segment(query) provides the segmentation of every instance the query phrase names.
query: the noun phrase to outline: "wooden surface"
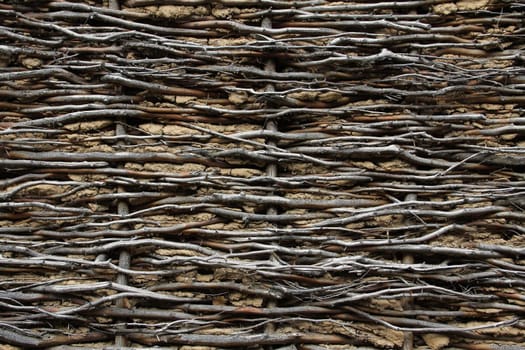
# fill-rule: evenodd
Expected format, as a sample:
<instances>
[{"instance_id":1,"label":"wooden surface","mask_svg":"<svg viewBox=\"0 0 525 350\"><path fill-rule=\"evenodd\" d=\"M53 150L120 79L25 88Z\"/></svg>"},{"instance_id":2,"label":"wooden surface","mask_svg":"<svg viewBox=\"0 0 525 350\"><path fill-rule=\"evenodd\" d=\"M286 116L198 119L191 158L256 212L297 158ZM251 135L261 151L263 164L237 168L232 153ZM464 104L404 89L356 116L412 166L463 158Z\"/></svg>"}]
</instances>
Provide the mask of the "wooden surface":
<instances>
[{"instance_id":1,"label":"wooden surface","mask_svg":"<svg viewBox=\"0 0 525 350\"><path fill-rule=\"evenodd\" d=\"M0 3L0 344L5 348L91 347L136 348L158 346L176 349L230 348L299 349L519 349L525 341L523 317L525 187L523 155L525 151L523 3L508 1L442 1L436 0L381 2L283 1L272 0L172 1L21 1Z\"/></svg>"}]
</instances>

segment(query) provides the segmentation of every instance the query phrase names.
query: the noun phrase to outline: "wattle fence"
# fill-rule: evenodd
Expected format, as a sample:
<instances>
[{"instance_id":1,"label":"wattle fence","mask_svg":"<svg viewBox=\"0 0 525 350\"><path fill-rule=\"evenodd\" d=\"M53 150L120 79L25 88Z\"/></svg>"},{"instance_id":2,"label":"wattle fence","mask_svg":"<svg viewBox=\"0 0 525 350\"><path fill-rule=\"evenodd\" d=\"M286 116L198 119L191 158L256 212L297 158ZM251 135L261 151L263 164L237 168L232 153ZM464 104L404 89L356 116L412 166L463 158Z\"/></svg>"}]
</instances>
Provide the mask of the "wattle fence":
<instances>
[{"instance_id":1,"label":"wattle fence","mask_svg":"<svg viewBox=\"0 0 525 350\"><path fill-rule=\"evenodd\" d=\"M525 5L519 1L489 0L335 1L321 0L41 1L20 0L0 3L0 340L0 348L112 349L153 347L175 349L425 349L518 350L525 344L525 114Z\"/></svg>"}]
</instances>

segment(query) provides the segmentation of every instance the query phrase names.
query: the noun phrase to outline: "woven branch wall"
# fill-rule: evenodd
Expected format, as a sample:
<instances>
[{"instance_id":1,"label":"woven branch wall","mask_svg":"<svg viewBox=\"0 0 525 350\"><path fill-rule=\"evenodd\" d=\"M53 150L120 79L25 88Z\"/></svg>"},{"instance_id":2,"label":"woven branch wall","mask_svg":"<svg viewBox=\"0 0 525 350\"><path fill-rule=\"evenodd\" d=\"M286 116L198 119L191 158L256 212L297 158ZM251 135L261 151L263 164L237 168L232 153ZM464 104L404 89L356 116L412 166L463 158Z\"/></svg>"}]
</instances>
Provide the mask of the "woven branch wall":
<instances>
[{"instance_id":1,"label":"woven branch wall","mask_svg":"<svg viewBox=\"0 0 525 350\"><path fill-rule=\"evenodd\" d=\"M18 1L0 3L0 332L0 348L137 348L157 346L172 349L429 349L518 350L524 345L525 221L525 126L524 5L519 1L488 0L344 1L223 0L149 1Z\"/></svg>"}]
</instances>

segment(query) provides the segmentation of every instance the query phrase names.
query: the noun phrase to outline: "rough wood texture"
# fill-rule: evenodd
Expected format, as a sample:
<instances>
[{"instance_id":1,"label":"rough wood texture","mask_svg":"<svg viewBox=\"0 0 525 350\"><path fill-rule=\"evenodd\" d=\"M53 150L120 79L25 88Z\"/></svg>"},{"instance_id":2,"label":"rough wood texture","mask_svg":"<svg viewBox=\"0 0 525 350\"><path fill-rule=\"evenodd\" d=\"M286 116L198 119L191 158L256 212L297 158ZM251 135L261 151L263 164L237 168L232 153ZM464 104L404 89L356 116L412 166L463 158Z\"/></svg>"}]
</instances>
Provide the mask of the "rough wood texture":
<instances>
[{"instance_id":1,"label":"rough wood texture","mask_svg":"<svg viewBox=\"0 0 525 350\"><path fill-rule=\"evenodd\" d=\"M17 1L0 3L0 343L21 348L139 347L306 349L433 349L516 350L524 343L525 217L525 128L524 5L517 1L489 0L463 1L423 0L385 2L242 0L130 1Z\"/></svg>"}]
</instances>

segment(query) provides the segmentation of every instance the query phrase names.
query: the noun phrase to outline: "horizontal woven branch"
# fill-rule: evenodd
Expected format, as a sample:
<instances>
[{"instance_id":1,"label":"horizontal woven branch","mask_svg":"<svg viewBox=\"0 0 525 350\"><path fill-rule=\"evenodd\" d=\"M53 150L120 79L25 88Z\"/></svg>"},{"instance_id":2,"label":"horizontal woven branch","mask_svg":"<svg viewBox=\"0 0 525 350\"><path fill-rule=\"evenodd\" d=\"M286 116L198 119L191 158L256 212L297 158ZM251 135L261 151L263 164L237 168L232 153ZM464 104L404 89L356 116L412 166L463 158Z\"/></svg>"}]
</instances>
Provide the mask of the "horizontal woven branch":
<instances>
[{"instance_id":1,"label":"horizontal woven branch","mask_svg":"<svg viewBox=\"0 0 525 350\"><path fill-rule=\"evenodd\" d=\"M0 4L0 332L0 342L22 348L159 348L392 349L430 349L516 350L525 342L523 317L525 189L523 157L525 150L525 71L523 49L523 4L506 1L433 0L366 2L249 0L87 1L78 2L37 0Z\"/></svg>"}]
</instances>

